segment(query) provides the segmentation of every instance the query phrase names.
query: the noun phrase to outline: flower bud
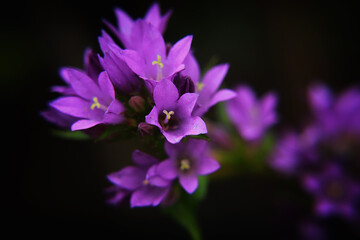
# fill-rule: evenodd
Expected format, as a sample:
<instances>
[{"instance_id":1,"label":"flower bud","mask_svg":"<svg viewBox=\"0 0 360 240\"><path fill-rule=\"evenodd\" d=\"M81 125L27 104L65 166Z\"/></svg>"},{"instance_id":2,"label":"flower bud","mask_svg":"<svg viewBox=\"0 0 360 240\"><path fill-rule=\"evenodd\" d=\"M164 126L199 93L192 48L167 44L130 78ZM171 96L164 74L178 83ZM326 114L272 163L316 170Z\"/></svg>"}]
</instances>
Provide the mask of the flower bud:
<instances>
[{"instance_id":1,"label":"flower bud","mask_svg":"<svg viewBox=\"0 0 360 240\"><path fill-rule=\"evenodd\" d=\"M174 84L177 88L179 92L180 97L181 96L186 93L194 93L195 91L195 86L192 80L189 76L183 76L179 74L177 74L174 78L173 82Z\"/></svg>"},{"instance_id":2,"label":"flower bud","mask_svg":"<svg viewBox=\"0 0 360 240\"><path fill-rule=\"evenodd\" d=\"M129 102L128 102L131 107L137 112L140 112L144 110L145 108L145 100L140 96L134 96L130 98Z\"/></svg>"},{"instance_id":3,"label":"flower bud","mask_svg":"<svg viewBox=\"0 0 360 240\"><path fill-rule=\"evenodd\" d=\"M138 124L138 130L142 136L148 135L152 135L155 127L152 125L146 123L146 122L142 122Z\"/></svg>"}]
</instances>

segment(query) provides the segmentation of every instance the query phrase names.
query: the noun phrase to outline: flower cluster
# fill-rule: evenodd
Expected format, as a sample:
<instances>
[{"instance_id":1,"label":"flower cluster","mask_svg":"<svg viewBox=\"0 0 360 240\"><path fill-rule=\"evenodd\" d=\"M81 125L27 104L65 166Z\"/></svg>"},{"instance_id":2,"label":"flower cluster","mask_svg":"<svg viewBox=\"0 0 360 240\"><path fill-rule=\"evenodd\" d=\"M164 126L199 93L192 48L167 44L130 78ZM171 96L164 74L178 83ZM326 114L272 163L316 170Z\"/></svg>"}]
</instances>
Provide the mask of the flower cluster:
<instances>
[{"instance_id":1,"label":"flower cluster","mask_svg":"<svg viewBox=\"0 0 360 240\"><path fill-rule=\"evenodd\" d=\"M295 132L288 132L280 139L272 155L270 163L274 168L281 172L289 175L298 177L306 191L313 196L316 202L314 207L315 212L320 216L336 215L344 218L350 220L358 216L359 210L357 208L360 198L360 187L358 155L358 150L360 139L360 92L357 88L352 88L341 94L336 98L326 86L318 84L311 87L308 95L314 118L307 127L299 134Z\"/></svg>"},{"instance_id":2,"label":"flower cluster","mask_svg":"<svg viewBox=\"0 0 360 240\"><path fill-rule=\"evenodd\" d=\"M42 113L46 119L62 127L70 127L72 131L81 130L93 136L102 136L109 127L124 126L133 130L136 136L152 135L155 141L161 141L165 137L164 148L168 158L162 161L138 150L134 151L132 158L137 166L129 166L107 177L115 186L109 190L112 194L111 203L118 203L129 195L131 206L155 206L171 197L171 190L176 178L187 193L193 193L198 187L198 175L206 175L215 171L220 167L217 161L210 156L206 140L188 138L184 137L208 133L207 127L202 117L216 103L234 98L237 92L226 89L218 90L229 68L229 64L221 64L213 67L200 78L200 67L191 50L192 36L186 36L173 44L165 43L163 36L171 12L161 15L158 4L153 4L143 19L134 20L120 9L116 9L117 27L106 21L110 32L103 31L98 39L102 53L97 54L90 50L85 51L84 70L73 68L63 68L59 73L68 86L55 86L52 90L63 95L49 104L50 109ZM156 127L159 131L154 134Z\"/></svg>"}]
</instances>

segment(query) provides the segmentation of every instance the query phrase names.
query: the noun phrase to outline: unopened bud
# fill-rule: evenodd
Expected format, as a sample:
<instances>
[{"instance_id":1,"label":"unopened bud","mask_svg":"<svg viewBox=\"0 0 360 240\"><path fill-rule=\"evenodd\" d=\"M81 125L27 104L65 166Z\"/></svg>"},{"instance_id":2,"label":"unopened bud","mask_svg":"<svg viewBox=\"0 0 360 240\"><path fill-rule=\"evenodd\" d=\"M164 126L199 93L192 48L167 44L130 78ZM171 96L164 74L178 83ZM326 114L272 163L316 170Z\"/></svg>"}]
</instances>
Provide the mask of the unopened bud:
<instances>
[{"instance_id":1,"label":"unopened bud","mask_svg":"<svg viewBox=\"0 0 360 240\"><path fill-rule=\"evenodd\" d=\"M140 112L144 110L145 108L145 100L140 96L134 96L130 98L129 102L128 102L131 107L137 112Z\"/></svg>"},{"instance_id":2,"label":"unopened bud","mask_svg":"<svg viewBox=\"0 0 360 240\"><path fill-rule=\"evenodd\" d=\"M177 74L174 78L173 82L174 84L177 88L179 92L180 97L181 96L186 93L193 93L195 92L195 88L194 84L192 80L189 76L184 76L180 74Z\"/></svg>"},{"instance_id":3,"label":"unopened bud","mask_svg":"<svg viewBox=\"0 0 360 240\"><path fill-rule=\"evenodd\" d=\"M152 135L153 133L153 131L155 127L152 125L146 123L146 122L142 122L138 124L138 130L142 136L148 135Z\"/></svg>"}]
</instances>

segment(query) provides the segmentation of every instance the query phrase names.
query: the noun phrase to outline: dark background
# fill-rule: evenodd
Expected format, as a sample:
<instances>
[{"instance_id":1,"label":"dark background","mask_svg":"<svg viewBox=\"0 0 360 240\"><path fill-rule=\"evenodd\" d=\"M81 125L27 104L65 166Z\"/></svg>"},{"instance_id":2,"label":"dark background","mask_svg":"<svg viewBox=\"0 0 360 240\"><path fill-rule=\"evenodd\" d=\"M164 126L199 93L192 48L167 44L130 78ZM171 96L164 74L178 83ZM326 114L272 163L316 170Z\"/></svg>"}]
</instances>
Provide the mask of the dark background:
<instances>
[{"instance_id":1,"label":"dark background","mask_svg":"<svg viewBox=\"0 0 360 240\"><path fill-rule=\"evenodd\" d=\"M6 228L15 234L24 233L33 236L50 237L57 234L85 236L115 234L119 238L155 236L160 239L187 239L186 232L158 208L146 208L130 209L127 204L119 208L106 206L104 189L110 185L106 179L106 174L115 171L128 162L133 149L142 147L141 142L99 143L61 139L53 135L54 126L46 122L39 114L56 95L49 92L50 86L63 84L57 72L63 66L82 67L83 53L86 47L91 47L98 51L97 38L104 27L103 18L115 23L114 9L117 5L126 11L134 18L143 17L152 2L148 1L29 1L25 3L11 2L1 8L0 57L1 100L4 138L3 151L4 186L2 197L4 201ZM306 101L306 89L311 82L324 81L336 92L359 83L360 75L359 66L360 44L359 29L359 1L329 3L317 1L295 2L249 1L237 3L224 1L159 1L163 11L174 9L165 34L165 41L174 42L188 34L194 34L192 47L202 69L211 61L228 62L232 65L224 83L228 88L240 83L247 83L260 95L272 89L278 93L280 100L278 108L280 121L276 128L280 130L289 126L299 127L306 121L308 112ZM239 237L260 236L279 239L294 239L298 232L298 225L310 218L311 200L301 189L296 181L272 174L247 174L231 179L211 182L207 198L199 207L199 216L205 239L234 234ZM330 239L341 237L355 237L353 229L343 221L331 220L326 224Z\"/></svg>"}]
</instances>

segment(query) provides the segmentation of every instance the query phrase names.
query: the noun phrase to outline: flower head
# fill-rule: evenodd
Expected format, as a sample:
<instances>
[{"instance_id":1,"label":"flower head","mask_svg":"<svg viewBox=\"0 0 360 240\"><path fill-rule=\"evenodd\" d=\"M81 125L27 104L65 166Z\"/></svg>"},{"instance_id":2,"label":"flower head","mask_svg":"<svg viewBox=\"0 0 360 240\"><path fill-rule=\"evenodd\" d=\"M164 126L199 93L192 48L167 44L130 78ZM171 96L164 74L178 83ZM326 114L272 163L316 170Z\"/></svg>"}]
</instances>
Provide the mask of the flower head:
<instances>
[{"instance_id":1,"label":"flower head","mask_svg":"<svg viewBox=\"0 0 360 240\"><path fill-rule=\"evenodd\" d=\"M146 123L157 126L165 137L170 143L177 143L184 137L188 135L195 135L207 133L206 125L200 117L192 116L191 114L195 105L198 95L194 93L186 93L179 98L178 90L174 84L169 80L164 80L155 87L153 94L155 105L149 114L145 117Z\"/></svg>"},{"instance_id":2,"label":"flower head","mask_svg":"<svg viewBox=\"0 0 360 240\"><path fill-rule=\"evenodd\" d=\"M178 178L181 186L189 193L193 193L197 189L198 185L198 175L206 175L218 170L220 166L218 162L209 155L208 148L206 140L196 139L188 139L188 141L175 144L165 143L165 150L168 155L168 159L161 162L156 169L158 174L165 179L172 180Z\"/></svg>"},{"instance_id":3,"label":"flower head","mask_svg":"<svg viewBox=\"0 0 360 240\"><path fill-rule=\"evenodd\" d=\"M83 72L79 70L71 68L66 68L62 70L62 76L66 76L66 81L69 83L74 95L65 96L57 99L50 103L51 107L61 112L80 119L72 124L71 129L74 130L80 130L90 128L99 124L116 124L121 123L124 119L122 113L124 108L120 102L115 97L114 89L106 72L101 72L96 82Z\"/></svg>"},{"instance_id":4,"label":"flower head","mask_svg":"<svg viewBox=\"0 0 360 240\"><path fill-rule=\"evenodd\" d=\"M275 110L277 99L276 95L272 93L269 93L262 98L261 100L257 100L253 92L249 87L241 86L236 89L237 97L234 98L227 103L227 111L230 119L233 123L242 137L247 140L251 141L260 139L264 134L267 128L274 124L277 120Z\"/></svg>"}]
</instances>

